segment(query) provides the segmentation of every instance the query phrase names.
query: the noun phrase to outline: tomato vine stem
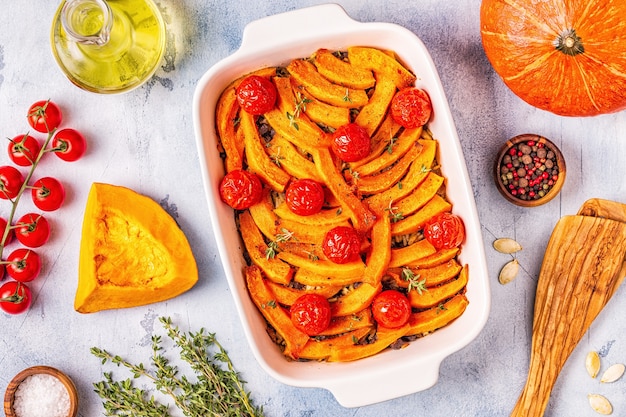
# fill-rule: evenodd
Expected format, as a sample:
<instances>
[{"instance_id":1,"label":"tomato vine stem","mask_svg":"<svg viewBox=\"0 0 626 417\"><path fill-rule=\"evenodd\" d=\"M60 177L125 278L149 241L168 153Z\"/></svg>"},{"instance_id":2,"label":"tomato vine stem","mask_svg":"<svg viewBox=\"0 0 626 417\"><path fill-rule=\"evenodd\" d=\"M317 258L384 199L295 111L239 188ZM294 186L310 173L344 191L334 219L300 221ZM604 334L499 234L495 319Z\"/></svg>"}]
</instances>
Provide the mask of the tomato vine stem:
<instances>
[{"instance_id":1,"label":"tomato vine stem","mask_svg":"<svg viewBox=\"0 0 626 417\"><path fill-rule=\"evenodd\" d=\"M39 151L28 172L17 194L13 199L9 199L12 205L2 237L0 241L0 260L2 257L3 253L12 225L18 204L25 190L29 187L28 185L34 174L34 172L44 154L49 151L48 146L57 129L55 128L47 132L47 137Z\"/></svg>"}]
</instances>

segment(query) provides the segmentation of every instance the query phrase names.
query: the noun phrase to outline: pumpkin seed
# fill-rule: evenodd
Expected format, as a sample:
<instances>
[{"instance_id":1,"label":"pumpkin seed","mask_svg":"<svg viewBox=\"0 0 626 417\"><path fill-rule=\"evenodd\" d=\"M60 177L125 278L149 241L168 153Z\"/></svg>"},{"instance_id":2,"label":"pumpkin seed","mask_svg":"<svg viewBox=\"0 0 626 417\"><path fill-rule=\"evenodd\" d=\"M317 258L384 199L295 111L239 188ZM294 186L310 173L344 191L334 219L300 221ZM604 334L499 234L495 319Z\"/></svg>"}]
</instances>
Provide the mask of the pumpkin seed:
<instances>
[{"instance_id":1,"label":"pumpkin seed","mask_svg":"<svg viewBox=\"0 0 626 417\"><path fill-rule=\"evenodd\" d=\"M600 382L605 383L609 383L614 382L621 378L624 373L626 369L624 364L618 363L620 364L615 364L608 368L603 374L601 378Z\"/></svg>"},{"instance_id":2,"label":"pumpkin seed","mask_svg":"<svg viewBox=\"0 0 626 417\"><path fill-rule=\"evenodd\" d=\"M598 413L604 415L609 415L612 413L613 409L611 404L607 398L599 394L589 394L588 399L592 409Z\"/></svg>"},{"instance_id":3,"label":"pumpkin seed","mask_svg":"<svg viewBox=\"0 0 626 417\"><path fill-rule=\"evenodd\" d=\"M596 378L601 366L600 359L598 352L594 351L590 351L586 356L585 365L587 371L592 378Z\"/></svg>"},{"instance_id":4,"label":"pumpkin seed","mask_svg":"<svg viewBox=\"0 0 626 417\"><path fill-rule=\"evenodd\" d=\"M509 238L499 238L493 242L493 247L499 252L507 254L511 254L522 250L522 246L518 242L513 239Z\"/></svg>"},{"instance_id":5,"label":"pumpkin seed","mask_svg":"<svg viewBox=\"0 0 626 417\"><path fill-rule=\"evenodd\" d=\"M504 266L500 272L499 277L499 282L504 285L510 282L515 279L519 270L519 263L515 258L513 260L504 265Z\"/></svg>"}]
</instances>

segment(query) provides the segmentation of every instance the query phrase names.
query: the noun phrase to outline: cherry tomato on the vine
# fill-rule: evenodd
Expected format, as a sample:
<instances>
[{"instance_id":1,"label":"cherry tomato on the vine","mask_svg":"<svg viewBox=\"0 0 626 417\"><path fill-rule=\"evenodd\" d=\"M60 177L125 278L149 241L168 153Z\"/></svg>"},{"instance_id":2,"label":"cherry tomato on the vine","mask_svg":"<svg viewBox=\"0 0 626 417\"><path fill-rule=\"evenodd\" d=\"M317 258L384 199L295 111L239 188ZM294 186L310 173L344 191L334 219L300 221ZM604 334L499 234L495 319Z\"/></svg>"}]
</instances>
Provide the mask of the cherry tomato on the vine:
<instances>
[{"instance_id":1,"label":"cherry tomato on the vine","mask_svg":"<svg viewBox=\"0 0 626 417\"><path fill-rule=\"evenodd\" d=\"M32 299L32 295L28 286L22 282L10 281L3 284L0 288L0 309L10 314L19 314L25 312L30 307Z\"/></svg>"},{"instance_id":2,"label":"cherry tomato on the vine","mask_svg":"<svg viewBox=\"0 0 626 417\"><path fill-rule=\"evenodd\" d=\"M298 179L291 182L288 186L285 195L287 205L292 212L299 215L306 216L318 213L323 207L325 200L325 194L321 185L313 179Z\"/></svg>"},{"instance_id":3,"label":"cherry tomato on the vine","mask_svg":"<svg viewBox=\"0 0 626 417\"><path fill-rule=\"evenodd\" d=\"M31 195L33 202L38 209L45 211L54 211L61 207L65 198L65 190L61 182L52 177L44 177L37 180L32 186Z\"/></svg>"},{"instance_id":4,"label":"cherry tomato on the vine","mask_svg":"<svg viewBox=\"0 0 626 417\"><path fill-rule=\"evenodd\" d=\"M54 154L62 160L70 162L78 160L85 153L86 147L86 142L83 135L75 129L67 128L57 131L52 141L52 150Z\"/></svg>"},{"instance_id":5,"label":"cherry tomato on the vine","mask_svg":"<svg viewBox=\"0 0 626 417\"><path fill-rule=\"evenodd\" d=\"M432 112L432 104L428 95L424 90L414 87L408 87L399 91L393 98L391 104L391 116L397 123L406 128L416 128L422 126L427 123L431 116Z\"/></svg>"},{"instance_id":6,"label":"cherry tomato on the vine","mask_svg":"<svg viewBox=\"0 0 626 417\"><path fill-rule=\"evenodd\" d=\"M33 248L39 247L46 243L50 236L50 227L48 221L41 214L29 213L19 218L15 225L15 234L19 242L28 247Z\"/></svg>"},{"instance_id":7,"label":"cherry tomato on the vine","mask_svg":"<svg viewBox=\"0 0 626 417\"><path fill-rule=\"evenodd\" d=\"M411 306L407 297L402 293L396 290L385 290L377 295L372 302L371 307L374 318L380 326L388 328L397 328L402 326L408 322L411 312Z\"/></svg>"},{"instance_id":8,"label":"cherry tomato on the vine","mask_svg":"<svg viewBox=\"0 0 626 417\"><path fill-rule=\"evenodd\" d=\"M449 249L459 246L463 241L465 237L465 230L463 221L460 217L450 212L444 212L430 219L424 226L424 237L437 249Z\"/></svg>"},{"instance_id":9,"label":"cherry tomato on the vine","mask_svg":"<svg viewBox=\"0 0 626 417\"><path fill-rule=\"evenodd\" d=\"M5 199L11 199L15 198L18 194L20 189L24 182L24 178L22 174L19 170L12 166L7 165L5 166L0 166L0 198Z\"/></svg>"},{"instance_id":10,"label":"cherry tomato on the vine","mask_svg":"<svg viewBox=\"0 0 626 417\"><path fill-rule=\"evenodd\" d=\"M300 296L290 308L290 314L292 322L296 328L311 336L316 335L324 331L329 326L331 318L331 309L330 304L327 299L320 295L311 293Z\"/></svg>"},{"instance_id":11,"label":"cherry tomato on the vine","mask_svg":"<svg viewBox=\"0 0 626 417\"><path fill-rule=\"evenodd\" d=\"M41 260L38 254L31 249L22 248L18 248L11 253L7 258L6 268L7 274L17 281L24 282L28 282L34 280L40 272L41 268Z\"/></svg>"},{"instance_id":12,"label":"cherry tomato on the vine","mask_svg":"<svg viewBox=\"0 0 626 417\"><path fill-rule=\"evenodd\" d=\"M59 107L53 102L49 100L41 100L32 104L29 109L27 115L28 122L32 128L39 132L47 133L57 128L62 123L62 113Z\"/></svg>"},{"instance_id":13,"label":"cherry tomato on the vine","mask_svg":"<svg viewBox=\"0 0 626 417\"><path fill-rule=\"evenodd\" d=\"M6 219L2 218L0 218L0 238L1 240L4 233L7 228L7 223ZM5 246L12 241L14 233L12 228L9 228L7 237L5 242L4 243ZM2 277L0 274L0 279L1 281Z\"/></svg>"},{"instance_id":14,"label":"cherry tomato on the vine","mask_svg":"<svg viewBox=\"0 0 626 417\"><path fill-rule=\"evenodd\" d=\"M331 145L333 152L342 160L346 162L355 162L360 160L369 155L371 148L371 138L364 128L354 123L349 123L338 128L333 134Z\"/></svg>"},{"instance_id":15,"label":"cherry tomato on the vine","mask_svg":"<svg viewBox=\"0 0 626 417\"><path fill-rule=\"evenodd\" d=\"M262 184L256 174L243 170L233 170L225 175L221 182L219 189L221 200L233 208L239 210L243 210L248 208L260 201L262 196Z\"/></svg>"},{"instance_id":16,"label":"cherry tomato on the vine","mask_svg":"<svg viewBox=\"0 0 626 417\"><path fill-rule=\"evenodd\" d=\"M40 151L41 146L37 139L27 134L23 135L17 136L10 140L8 148L8 153L12 161L19 166L31 166L36 159Z\"/></svg>"},{"instance_id":17,"label":"cherry tomato on the vine","mask_svg":"<svg viewBox=\"0 0 626 417\"><path fill-rule=\"evenodd\" d=\"M326 257L333 262L338 264L342 264L355 261L360 257L361 239L359 234L354 228L347 226L337 226L327 232L324 238L322 246L323 252Z\"/></svg>"},{"instance_id":18,"label":"cherry tomato on the vine","mask_svg":"<svg viewBox=\"0 0 626 417\"><path fill-rule=\"evenodd\" d=\"M250 75L242 80L240 84L236 89L236 96L239 104L243 110L250 114L259 115L266 113L274 108L277 97L277 91L275 85L267 78L256 75Z\"/></svg>"}]
</instances>

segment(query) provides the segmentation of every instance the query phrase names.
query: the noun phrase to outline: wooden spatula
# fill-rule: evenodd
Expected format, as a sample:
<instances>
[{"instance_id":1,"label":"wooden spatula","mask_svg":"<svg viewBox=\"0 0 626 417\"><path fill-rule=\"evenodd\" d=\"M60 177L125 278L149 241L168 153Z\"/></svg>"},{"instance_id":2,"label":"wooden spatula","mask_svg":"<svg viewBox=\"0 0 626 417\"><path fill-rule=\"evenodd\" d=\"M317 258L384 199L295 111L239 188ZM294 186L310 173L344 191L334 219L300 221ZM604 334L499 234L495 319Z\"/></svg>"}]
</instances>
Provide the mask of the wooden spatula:
<instances>
[{"instance_id":1,"label":"wooden spatula","mask_svg":"<svg viewBox=\"0 0 626 417\"><path fill-rule=\"evenodd\" d=\"M626 253L626 222L613 219L584 215L562 217L555 227L548 244L540 272L536 294L529 373L524 389L510 417L542 417L552 389L565 362L593 321L614 293L624 277L624 265Z\"/></svg>"}]
</instances>

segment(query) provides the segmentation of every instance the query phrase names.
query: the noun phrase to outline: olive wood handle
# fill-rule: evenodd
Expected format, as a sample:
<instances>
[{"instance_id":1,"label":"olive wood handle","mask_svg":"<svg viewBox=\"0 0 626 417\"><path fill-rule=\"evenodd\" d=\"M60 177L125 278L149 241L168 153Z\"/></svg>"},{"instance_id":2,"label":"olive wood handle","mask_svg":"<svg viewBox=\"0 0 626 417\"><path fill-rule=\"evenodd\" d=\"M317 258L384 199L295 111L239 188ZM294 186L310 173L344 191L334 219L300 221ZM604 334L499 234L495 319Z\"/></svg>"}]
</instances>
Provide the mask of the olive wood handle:
<instances>
[{"instance_id":1,"label":"olive wood handle","mask_svg":"<svg viewBox=\"0 0 626 417\"><path fill-rule=\"evenodd\" d=\"M606 218L623 222L626 222L626 204L619 203L614 201L596 198L593 198L586 201L581 207L578 212L579 215L591 216L596 217ZM626 276L626 260L625 258L620 275L622 281Z\"/></svg>"},{"instance_id":2,"label":"olive wood handle","mask_svg":"<svg viewBox=\"0 0 626 417\"><path fill-rule=\"evenodd\" d=\"M581 207L578 212L578 215L606 218L623 222L626 222L626 204L619 203L614 201L595 198L586 201Z\"/></svg>"},{"instance_id":3,"label":"olive wood handle","mask_svg":"<svg viewBox=\"0 0 626 417\"><path fill-rule=\"evenodd\" d=\"M552 389L565 362L590 325L611 297L623 279L626 248L626 222L591 216L576 215L560 218L549 240L539 276L535 304L530 364L527 382L510 417L541 417L545 411Z\"/></svg>"}]
</instances>

